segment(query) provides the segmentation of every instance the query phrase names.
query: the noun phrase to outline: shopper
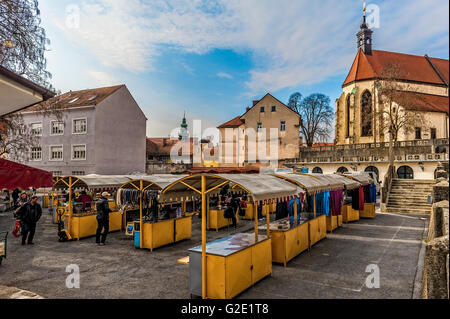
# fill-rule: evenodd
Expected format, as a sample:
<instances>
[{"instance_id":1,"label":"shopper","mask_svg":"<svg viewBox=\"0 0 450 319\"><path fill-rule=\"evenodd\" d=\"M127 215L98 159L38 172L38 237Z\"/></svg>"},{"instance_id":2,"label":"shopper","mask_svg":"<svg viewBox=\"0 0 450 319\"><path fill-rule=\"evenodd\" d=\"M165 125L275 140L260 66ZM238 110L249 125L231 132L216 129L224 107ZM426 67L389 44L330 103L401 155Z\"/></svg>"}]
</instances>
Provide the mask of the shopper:
<instances>
[{"instance_id":1,"label":"shopper","mask_svg":"<svg viewBox=\"0 0 450 319\"><path fill-rule=\"evenodd\" d=\"M42 209L40 205L37 201L38 200L37 196L33 195L30 200L21 206L17 212L17 216L20 221L22 237L22 245L28 244L32 246L36 228L36 225L40 218L42 214Z\"/></svg>"},{"instance_id":2,"label":"shopper","mask_svg":"<svg viewBox=\"0 0 450 319\"><path fill-rule=\"evenodd\" d=\"M20 192L18 188L16 188L12 193L13 205L14 209L17 205L17 202L19 198L19 194Z\"/></svg>"},{"instance_id":3,"label":"shopper","mask_svg":"<svg viewBox=\"0 0 450 319\"><path fill-rule=\"evenodd\" d=\"M98 225L96 235L96 243L99 245L105 245L106 238L109 230L109 215L110 211L107 196L109 196L109 193L103 192L100 197L96 204L97 214L97 221ZM103 234L101 233L103 228Z\"/></svg>"}]
</instances>

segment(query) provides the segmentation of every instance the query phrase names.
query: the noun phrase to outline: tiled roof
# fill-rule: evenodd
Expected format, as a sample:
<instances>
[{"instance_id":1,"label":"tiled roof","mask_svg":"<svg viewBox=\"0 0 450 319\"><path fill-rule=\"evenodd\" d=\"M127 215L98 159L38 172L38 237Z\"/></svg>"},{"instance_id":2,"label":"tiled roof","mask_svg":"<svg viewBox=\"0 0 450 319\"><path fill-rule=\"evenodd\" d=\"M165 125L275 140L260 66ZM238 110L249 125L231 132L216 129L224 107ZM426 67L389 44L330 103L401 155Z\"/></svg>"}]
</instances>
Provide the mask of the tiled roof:
<instances>
[{"instance_id":1,"label":"tiled roof","mask_svg":"<svg viewBox=\"0 0 450 319\"><path fill-rule=\"evenodd\" d=\"M184 155L193 155L193 143L194 139L190 138L188 142L183 142L177 139L172 139L168 137L164 137L162 138L147 138L146 143L146 154L154 156L170 156L172 147L173 147L179 143L189 143L188 147L189 153ZM180 146L179 152L180 154L182 145L178 145Z\"/></svg>"},{"instance_id":2,"label":"tiled roof","mask_svg":"<svg viewBox=\"0 0 450 319\"><path fill-rule=\"evenodd\" d=\"M70 91L58 96L52 98L44 102L35 105L25 109L21 110L21 112L36 111L44 109L48 106L54 108L57 104L58 108L70 108L74 107L96 105L125 85L116 85L118 86L105 87L101 88L89 89L77 91Z\"/></svg>"},{"instance_id":3,"label":"tiled roof","mask_svg":"<svg viewBox=\"0 0 450 319\"><path fill-rule=\"evenodd\" d=\"M231 120L225 123L224 123L217 128L225 128L238 127L245 123L240 119L241 117L242 116L237 116Z\"/></svg>"},{"instance_id":4,"label":"tiled roof","mask_svg":"<svg viewBox=\"0 0 450 319\"><path fill-rule=\"evenodd\" d=\"M445 83L427 59L427 57L379 50L373 50L371 55L367 55L360 49L355 58L351 68L343 84L343 86L355 81L371 79L379 77L382 73L384 67L390 64L398 64L404 72L402 80L428 83L438 85L448 85L449 81L449 60L434 58L429 59L447 83Z\"/></svg>"},{"instance_id":5,"label":"tiled roof","mask_svg":"<svg viewBox=\"0 0 450 319\"><path fill-rule=\"evenodd\" d=\"M408 109L415 111L440 112L449 113L449 97L443 96L420 93L412 92L400 91L396 102L401 105L403 100L405 102L405 94L409 105ZM396 99L394 96L394 102Z\"/></svg>"}]
</instances>

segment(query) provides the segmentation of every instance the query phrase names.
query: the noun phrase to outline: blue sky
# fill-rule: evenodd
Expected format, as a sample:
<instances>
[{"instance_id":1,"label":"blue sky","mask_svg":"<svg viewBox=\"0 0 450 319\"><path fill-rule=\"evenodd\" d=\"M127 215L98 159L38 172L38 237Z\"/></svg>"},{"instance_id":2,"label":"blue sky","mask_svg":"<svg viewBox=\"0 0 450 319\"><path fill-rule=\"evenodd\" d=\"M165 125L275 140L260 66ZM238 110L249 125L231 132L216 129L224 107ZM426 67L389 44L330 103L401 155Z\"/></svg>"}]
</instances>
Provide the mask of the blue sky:
<instances>
[{"instance_id":1,"label":"blue sky","mask_svg":"<svg viewBox=\"0 0 450 319\"><path fill-rule=\"evenodd\" d=\"M259 99L268 92L286 103L291 93L298 91L304 96L317 92L329 95L334 109L334 100L340 95L341 86L356 53L356 33L361 25L363 0L340 1L324 0L317 1L285 0L193 0L189 1L141 0L41 0L39 3L43 25L51 42L47 53L48 69L53 75L52 85L63 92L125 83L147 116L147 136L168 136L171 130L178 126L185 110L190 125L194 119L201 119L204 127L216 126L244 112L253 99ZM392 1L367 1L367 5L374 4L379 7L379 28L374 28L374 49L393 51L448 59L449 49L448 0Z\"/></svg>"}]
</instances>

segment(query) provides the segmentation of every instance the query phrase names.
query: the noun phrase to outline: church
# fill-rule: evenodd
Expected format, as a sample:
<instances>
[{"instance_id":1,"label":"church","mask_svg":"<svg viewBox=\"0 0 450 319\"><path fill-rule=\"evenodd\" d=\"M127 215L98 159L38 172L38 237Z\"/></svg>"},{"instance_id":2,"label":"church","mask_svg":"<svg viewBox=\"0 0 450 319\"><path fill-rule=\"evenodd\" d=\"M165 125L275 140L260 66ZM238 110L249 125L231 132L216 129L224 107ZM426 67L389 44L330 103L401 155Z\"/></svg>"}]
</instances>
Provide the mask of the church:
<instances>
[{"instance_id":1,"label":"church","mask_svg":"<svg viewBox=\"0 0 450 319\"><path fill-rule=\"evenodd\" d=\"M449 138L449 60L434 58L427 55L421 56L372 49L373 31L368 28L364 16L364 20L360 30L357 34L357 51L354 61L346 78L342 85L342 94L336 103L336 127L335 136L337 145L361 143L389 142L389 128L392 123L398 122L398 127L393 128L393 141L401 141ZM384 80L388 78L385 91L389 91L391 97L383 99L382 85Z\"/></svg>"},{"instance_id":2,"label":"church","mask_svg":"<svg viewBox=\"0 0 450 319\"><path fill-rule=\"evenodd\" d=\"M319 173L328 173L354 171L374 172L381 182L389 168L389 140L394 141L394 162L398 179L412 179L433 180L438 162L448 163L449 111L449 60L431 57L425 54L421 56L373 49L373 31L368 27L364 13L363 21L356 35L356 55L342 86L342 94L336 101L335 144L310 148L300 147L299 157L285 162L285 166L308 172Z\"/></svg>"}]
</instances>

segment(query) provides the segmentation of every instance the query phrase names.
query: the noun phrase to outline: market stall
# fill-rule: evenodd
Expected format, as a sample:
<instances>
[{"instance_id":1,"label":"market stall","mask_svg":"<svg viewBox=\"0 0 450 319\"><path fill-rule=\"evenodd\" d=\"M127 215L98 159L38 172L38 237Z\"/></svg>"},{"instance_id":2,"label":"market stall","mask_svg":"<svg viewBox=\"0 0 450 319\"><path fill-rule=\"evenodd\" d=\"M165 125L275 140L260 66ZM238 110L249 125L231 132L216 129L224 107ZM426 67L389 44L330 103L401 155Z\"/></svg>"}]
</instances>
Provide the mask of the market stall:
<instances>
[{"instance_id":1,"label":"market stall","mask_svg":"<svg viewBox=\"0 0 450 319\"><path fill-rule=\"evenodd\" d=\"M192 220L192 214L186 212L186 203L194 199L188 194L179 194L173 197L165 196L161 196L161 190L165 187L187 176L181 175L159 174L160 175L134 176L135 179L127 182L120 187L116 195L116 201L120 211L124 212L125 220L127 224L127 232L132 234L134 238L134 244L135 248L148 249L151 251L156 248L191 238ZM127 215L137 208L140 215L133 217Z\"/></svg>"},{"instance_id":2,"label":"market stall","mask_svg":"<svg viewBox=\"0 0 450 319\"><path fill-rule=\"evenodd\" d=\"M85 176L67 176L59 178L54 184L53 189L57 195L58 200L57 205L55 210L58 217L58 233L61 240L66 240L79 239L95 235L97 227L95 200L100 192L105 191L111 192L120 185L131 179L125 176L99 175L87 175ZM109 202L109 206L112 211L109 215L109 232L122 230L122 213L116 209L114 200L110 197ZM80 191L85 191L86 195L90 197L90 201L77 201L75 194ZM67 201L63 192L67 192Z\"/></svg>"},{"instance_id":3,"label":"market stall","mask_svg":"<svg viewBox=\"0 0 450 319\"><path fill-rule=\"evenodd\" d=\"M298 199L292 202L293 212L300 211L300 217L298 213L291 217L289 222L283 219L278 220L271 224L272 244L272 257L274 262L281 263L285 265L292 259L304 251L309 249L316 243L326 237L327 224L326 222L327 210L330 215L329 205L330 201L330 191L339 190L342 184L320 178L311 175L299 173L277 173L272 175L300 186L303 191L298 195ZM339 198L332 198L340 203ZM333 215L338 213L333 210ZM328 192L327 196L323 195Z\"/></svg>"},{"instance_id":4,"label":"market stall","mask_svg":"<svg viewBox=\"0 0 450 319\"><path fill-rule=\"evenodd\" d=\"M356 192L356 188L351 194L352 198L352 210L355 211L357 210L360 218L375 218L376 188L375 182L371 176L366 172L348 172L341 175L345 177L351 179L360 183L360 186Z\"/></svg>"},{"instance_id":5,"label":"market stall","mask_svg":"<svg viewBox=\"0 0 450 319\"><path fill-rule=\"evenodd\" d=\"M266 201L275 199L279 200L296 196L300 190L297 186L269 175L253 174L196 174L184 178L166 187L161 193L165 196L175 196L179 193L191 192L201 196L202 210L202 245L189 249L190 285L191 295L201 296L205 298L232 298L272 273L272 264L270 227L266 227L267 235L260 235L258 229L258 219L254 217L254 234L239 233L211 242L207 243L206 233L207 223L207 205L209 197L221 193L223 189L227 187L227 194L232 198L239 196L247 196L253 204L254 216L257 216L257 207ZM266 224L270 226L270 219L267 213Z\"/></svg>"}]
</instances>

